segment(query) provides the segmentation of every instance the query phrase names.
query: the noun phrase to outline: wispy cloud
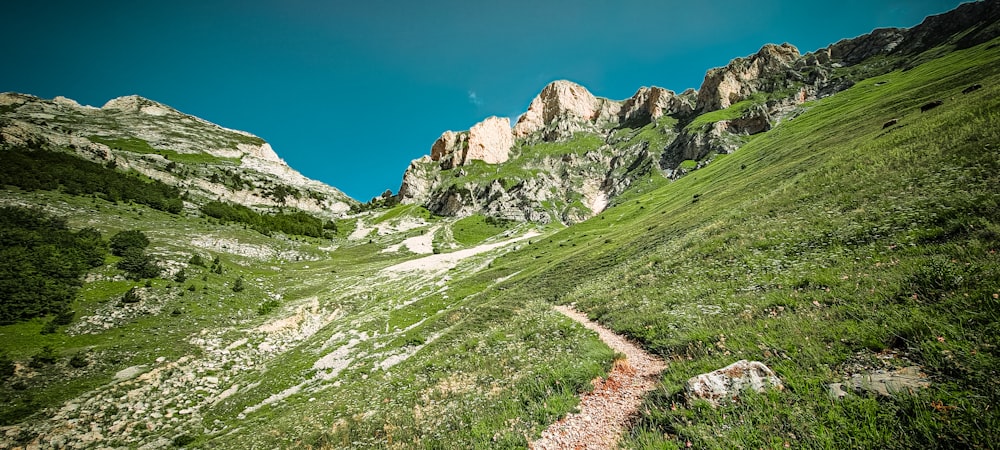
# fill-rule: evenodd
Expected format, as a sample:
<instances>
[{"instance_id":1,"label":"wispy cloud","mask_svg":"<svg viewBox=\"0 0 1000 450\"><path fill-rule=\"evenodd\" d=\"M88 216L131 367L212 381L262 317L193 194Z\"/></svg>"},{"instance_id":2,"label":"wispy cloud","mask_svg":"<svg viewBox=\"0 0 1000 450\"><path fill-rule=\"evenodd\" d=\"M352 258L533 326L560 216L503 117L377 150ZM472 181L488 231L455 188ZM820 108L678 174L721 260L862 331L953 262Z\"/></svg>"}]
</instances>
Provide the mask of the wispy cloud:
<instances>
[{"instance_id":1,"label":"wispy cloud","mask_svg":"<svg viewBox=\"0 0 1000 450\"><path fill-rule=\"evenodd\" d=\"M476 106L482 106L483 103L481 99L480 99L475 91L470 90L469 92L468 90L468 99L470 103Z\"/></svg>"}]
</instances>

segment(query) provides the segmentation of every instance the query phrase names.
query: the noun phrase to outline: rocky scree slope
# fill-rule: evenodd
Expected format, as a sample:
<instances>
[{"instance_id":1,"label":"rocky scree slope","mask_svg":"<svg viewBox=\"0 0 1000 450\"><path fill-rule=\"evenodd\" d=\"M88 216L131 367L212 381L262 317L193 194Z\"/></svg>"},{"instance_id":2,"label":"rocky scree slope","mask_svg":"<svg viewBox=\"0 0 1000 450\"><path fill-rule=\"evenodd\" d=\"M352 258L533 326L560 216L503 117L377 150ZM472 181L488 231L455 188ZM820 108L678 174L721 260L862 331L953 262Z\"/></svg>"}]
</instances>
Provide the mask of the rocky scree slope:
<instances>
[{"instance_id":1,"label":"rocky scree slope","mask_svg":"<svg viewBox=\"0 0 1000 450\"><path fill-rule=\"evenodd\" d=\"M753 136L767 131L780 121L792 119L808 108L808 102L842 91L862 79L920 63L913 58L931 48L967 48L999 35L1000 1L966 3L951 12L929 17L912 29L885 28L802 55L793 44L765 44L756 54L734 59L726 66L709 70L699 90L689 89L680 94L658 87L642 87L631 98L619 101L594 96L583 86L564 80L552 82L542 90L510 130L506 126L508 119L492 117L463 132L446 131L433 145L430 154L412 162L406 171L397 197L404 203L423 205L436 214L461 216L479 213L512 220L577 222L599 213L639 179L660 174L673 179L711 162L716 156L734 152Z\"/></svg>"},{"instance_id":2,"label":"rocky scree slope","mask_svg":"<svg viewBox=\"0 0 1000 450\"><path fill-rule=\"evenodd\" d=\"M194 207L211 200L219 200L262 209L289 207L324 216L334 216L346 212L354 201L340 191L321 182L309 179L287 165L263 139L245 132L225 128L196 117L182 113L168 106L134 95L112 99L100 108L82 106L73 100L61 97L49 100L19 93L1 93L0 98L0 148L45 149L71 152L86 159L132 170L180 189Z\"/></svg>"}]
</instances>

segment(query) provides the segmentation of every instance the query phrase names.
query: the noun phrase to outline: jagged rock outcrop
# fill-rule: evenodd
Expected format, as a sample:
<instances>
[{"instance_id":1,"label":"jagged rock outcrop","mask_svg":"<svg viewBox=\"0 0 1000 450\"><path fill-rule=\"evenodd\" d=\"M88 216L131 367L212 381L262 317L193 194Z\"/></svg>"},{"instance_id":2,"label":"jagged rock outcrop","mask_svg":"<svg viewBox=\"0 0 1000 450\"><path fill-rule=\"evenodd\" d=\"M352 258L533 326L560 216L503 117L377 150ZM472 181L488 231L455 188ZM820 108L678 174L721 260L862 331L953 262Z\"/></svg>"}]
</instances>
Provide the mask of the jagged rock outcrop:
<instances>
[{"instance_id":1,"label":"jagged rock outcrop","mask_svg":"<svg viewBox=\"0 0 1000 450\"><path fill-rule=\"evenodd\" d=\"M801 56L797 48L786 43L781 45L767 44L755 54L748 57L734 59L727 66L708 70L698 95L697 110L702 113L727 108L731 105L748 98L754 93L762 91L772 91L785 87L781 84L786 80L780 80L775 77L791 68L793 63Z\"/></svg>"},{"instance_id":2,"label":"jagged rock outcrop","mask_svg":"<svg viewBox=\"0 0 1000 450\"><path fill-rule=\"evenodd\" d=\"M564 80L559 80L548 84L530 104L526 113L521 116L514 127L513 133L516 138L526 138L534 134L543 133L544 140L554 140L558 137L566 137L580 131L595 131L617 121L622 104L605 98L596 97L579 84Z\"/></svg>"},{"instance_id":3,"label":"jagged rock outcrop","mask_svg":"<svg viewBox=\"0 0 1000 450\"><path fill-rule=\"evenodd\" d=\"M693 169L709 163L713 154L732 153L746 142L746 136L762 133L804 111L803 103L830 95L851 87L859 76L868 76L906 67L907 59L892 57L915 54L944 43L960 47L977 44L1000 34L1000 0L966 3L951 12L929 18L912 29L882 28L852 39L846 39L802 56L793 44L768 44L752 55L733 59L727 66L708 70L699 91L688 90L680 94L658 87L642 87L631 97L620 102L595 96L581 85L560 79L545 86L514 126L512 134L518 145L506 154L515 159L513 172L521 174L516 180L504 178L499 167L496 175L478 173L466 183L464 169L443 178L439 170L460 166L470 158L496 162L485 151L496 146L474 146L476 131L446 133L433 145L430 160L438 164L434 168L423 160L414 161L406 171L400 191L401 201L423 204L436 213L462 215L478 212L518 220L572 220L586 216L550 205L576 203L594 214L628 186L634 173L643 173L651 163L665 175L673 178ZM559 158L525 159L537 144L549 149L578 141L581 136L596 137L605 143L583 155L566 154ZM627 131L655 123L666 115L677 120L660 122L671 129L659 130L656 140L630 142L638 135ZM739 106L717 116L716 120L692 122L698 115L728 108L743 101ZM836 69L863 63L869 65L857 71L840 71ZM601 154L600 162L580 157ZM523 174L539 171L531 180L525 180ZM889 57L874 62L870 58L882 55Z\"/></svg>"},{"instance_id":4,"label":"jagged rock outcrop","mask_svg":"<svg viewBox=\"0 0 1000 450\"><path fill-rule=\"evenodd\" d=\"M507 161L511 149L514 143L509 118L499 118L494 116L476 124L469 131L461 132L445 131L432 146L430 156L431 160L440 162L441 168L446 169L468 164L472 160L480 160L490 164L497 164Z\"/></svg>"},{"instance_id":5,"label":"jagged rock outcrop","mask_svg":"<svg viewBox=\"0 0 1000 450\"><path fill-rule=\"evenodd\" d=\"M643 124L655 121L665 115L672 116L683 116L690 115L693 111L694 105L691 99L695 94L694 90L690 89L679 95L669 90L655 86L653 87L642 87L631 97L623 101L618 120L619 124Z\"/></svg>"},{"instance_id":6,"label":"jagged rock outcrop","mask_svg":"<svg viewBox=\"0 0 1000 450\"><path fill-rule=\"evenodd\" d=\"M509 118L499 118L494 116L474 125L469 131L469 138L468 149L463 158L463 165L469 160L481 160L489 164L498 164L508 160L510 150L513 146L513 136Z\"/></svg>"},{"instance_id":7,"label":"jagged rock outcrop","mask_svg":"<svg viewBox=\"0 0 1000 450\"><path fill-rule=\"evenodd\" d=\"M19 93L1 93L0 101L0 147L50 148L54 150L71 151L86 159L114 163L117 167L133 170L187 192L196 207L198 202L219 199L258 208L289 207L326 216L333 216L346 212L354 201L338 190L321 182L307 178L287 165L263 139L246 132L228 129L178 111L166 105L134 95L112 99L100 108L82 106L74 100L63 97L47 100Z\"/></svg>"}]
</instances>

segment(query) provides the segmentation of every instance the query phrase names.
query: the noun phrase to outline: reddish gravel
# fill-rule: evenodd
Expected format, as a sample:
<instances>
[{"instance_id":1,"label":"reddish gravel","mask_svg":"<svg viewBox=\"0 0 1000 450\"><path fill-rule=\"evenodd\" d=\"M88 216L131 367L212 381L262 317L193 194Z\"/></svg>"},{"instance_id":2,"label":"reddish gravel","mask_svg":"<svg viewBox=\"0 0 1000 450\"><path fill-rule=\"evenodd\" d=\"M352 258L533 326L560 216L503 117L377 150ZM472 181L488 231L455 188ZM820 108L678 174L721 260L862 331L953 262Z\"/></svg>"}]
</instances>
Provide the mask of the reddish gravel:
<instances>
[{"instance_id":1,"label":"reddish gravel","mask_svg":"<svg viewBox=\"0 0 1000 450\"><path fill-rule=\"evenodd\" d=\"M654 389L660 375L666 366L663 360L646 352L625 338L598 324L589 320L587 316L567 306L557 306L556 310L572 319L597 332L601 340L614 350L627 356L625 360L616 362L607 379L594 381L595 389L581 397L578 413L571 413L545 430L540 438L531 444L530 448L537 450L575 449L606 449L614 447L630 417L635 415L646 393Z\"/></svg>"}]
</instances>

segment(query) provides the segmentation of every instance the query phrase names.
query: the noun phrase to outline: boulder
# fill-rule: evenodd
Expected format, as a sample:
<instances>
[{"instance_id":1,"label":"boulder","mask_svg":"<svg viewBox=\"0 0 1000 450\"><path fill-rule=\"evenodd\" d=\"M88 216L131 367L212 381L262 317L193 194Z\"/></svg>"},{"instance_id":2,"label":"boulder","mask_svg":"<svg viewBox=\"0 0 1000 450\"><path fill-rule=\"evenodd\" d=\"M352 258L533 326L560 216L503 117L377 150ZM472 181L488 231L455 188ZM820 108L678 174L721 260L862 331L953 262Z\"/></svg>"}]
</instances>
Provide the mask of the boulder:
<instances>
[{"instance_id":1,"label":"boulder","mask_svg":"<svg viewBox=\"0 0 1000 450\"><path fill-rule=\"evenodd\" d=\"M846 396L851 392L859 394L864 393L873 393L885 397L893 396L898 393L911 393L915 390L930 387L930 382L927 376L922 373L919 366L909 366L894 370L878 370L872 373L854 374L848 383L833 383L828 386L830 397L834 399L840 399Z\"/></svg>"},{"instance_id":2,"label":"boulder","mask_svg":"<svg viewBox=\"0 0 1000 450\"><path fill-rule=\"evenodd\" d=\"M740 360L724 368L690 378L685 384L685 391L689 403L698 400L705 400L714 406L719 406L722 402L739 397L741 393L749 389L759 392L763 392L769 388L784 390L783 384L773 371L761 362L755 361Z\"/></svg>"}]
</instances>

